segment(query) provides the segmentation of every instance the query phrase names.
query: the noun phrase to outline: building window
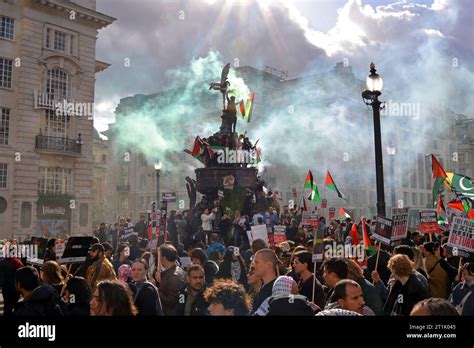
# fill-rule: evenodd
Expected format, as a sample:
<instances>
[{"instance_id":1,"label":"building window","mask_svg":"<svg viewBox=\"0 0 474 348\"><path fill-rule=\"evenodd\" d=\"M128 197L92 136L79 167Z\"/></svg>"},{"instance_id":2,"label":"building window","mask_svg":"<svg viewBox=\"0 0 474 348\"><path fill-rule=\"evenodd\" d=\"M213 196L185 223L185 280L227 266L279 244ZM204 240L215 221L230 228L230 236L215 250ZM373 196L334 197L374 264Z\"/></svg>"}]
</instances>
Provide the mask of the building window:
<instances>
[{"instance_id":1,"label":"building window","mask_svg":"<svg viewBox=\"0 0 474 348\"><path fill-rule=\"evenodd\" d=\"M7 188L7 164L5 163L0 163L0 188Z\"/></svg>"},{"instance_id":2,"label":"building window","mask_svg":"<svg viewBox=\"0 0 474 348\"><path fill-rule=\"evenodd\" d=\"M417 194L418 193L412 193L412 200L413 206L417 206L418 205Z\"/></svg>"},{"instance_id":3,"label":"building window","mask_svg":"<svg viewBox=\"0 0 474 348\"><path fill-rule=\"evenodd\" d=\"M11 88L12 72L13 61L11 59L1 58L0 59L0 87Z\"/></svg>"},{"instance_id":4,"label":"building window","mask_svg":"<svg viewBox=\"0 0 474 348\"><path fill-rule=\"evenodd\" d=\"M46 124L45 128L45 132L47 136L60 137L67 137L69 133L71 120L70 121L70 116L60 115L58 116L54 110L47 109L45 112Z\"/></svg>"},{"instance_id":5,"label":"building window","mask_svg":"<svg viewBox=\"0 0 474 348\"><path fill-rule=\"evenodd\" d=\"M68 193L73 194L73 176L72 169L67 168L55 167L40 167L40 175L38 183L38 187L39 193L64 194Z\"/></svg>"},{"instance_id":6,"label":"building window","mask_svg":"<svg viewBox=\"0 0 474 348\"><path fill-rule=\"evenodd\" d=\"M79 214L79 225L82 227L84 227L88 225L88 204L83 204L85 203L81 204L80 203Z\"/></svg>"},{"instance_id":7,"label":"building window","mask_svg":"<svg viewBox=\"0 0 474 348\"><path fill-rule=\"evenodd\" d=\"M51 29L47 28L46 33L46 47L49 48L50 48L50 43Z\"/></svg>"},{"instance_id":8,"label":"building window","mask_svg":"<svg viewBox=\"0 0 474 348\"><path fill-rule=\"evenodd\" d=\"M10 109L1 107L0 122L0 145L8 145L9 133L10 112Z\"/></svg>"},{"instance_id":9,"label":"building window","mask_svg":"<svg viewBox=\"0 0 474 348\"><path fill-rule=\"evenodd\" d=\"M60 69L51 69L53 70L48 70L46 91L49 95L51 99L59 99L68 98L69 94L68 78L68 74L64 71Z\"/></svg>"},{"instance_id":10,"label":"building window","mask_svg":"<svg viewBox=\"0 0 474 348\"><path fill-rule=\"evenodd\" d=\"M32 208L32 203L28 202L22 202L21 207L21 227L29 227L31 226Z\"/></svg>"},{"instance_id":11,"label":"building window","mask_svg":"<svg viewBox=\"0 0 474 348\"><path fill-rule=\"evenodd\" d=\"M404 192L403 195L403 206L405 207L410 206L409 200L409 196L408 192Z\"/></svg>"},{"instance_id":12,"label":"building window","mask_svg":"<svg viewBox=\"0 0 474 348\"><path fill-rule=\"evenodd\" d=\"M1 23L0 32L0 37L13 40L14 36L14 19L5 16L1 16L0 19Z\"/></svg>"},{"instance_id":13,"label":"building window","mask_svg":"<svg viewBox=\"0 0 474 348\"><path fill-rule=\"evenodd\" d=\"M54 34L54 50L63 52L66 51L66 34L62 32L59 31L55 31Z\"/></svg>"}]
</instances>

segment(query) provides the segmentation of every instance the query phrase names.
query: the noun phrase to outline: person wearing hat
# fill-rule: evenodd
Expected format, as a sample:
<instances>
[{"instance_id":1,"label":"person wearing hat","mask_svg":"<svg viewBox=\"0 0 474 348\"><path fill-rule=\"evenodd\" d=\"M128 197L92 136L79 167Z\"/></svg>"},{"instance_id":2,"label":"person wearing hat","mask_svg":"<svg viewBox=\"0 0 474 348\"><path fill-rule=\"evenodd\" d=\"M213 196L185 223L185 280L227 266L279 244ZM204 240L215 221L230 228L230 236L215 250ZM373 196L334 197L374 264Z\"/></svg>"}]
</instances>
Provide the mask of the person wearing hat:
<instances>
[{"instance_id":1,"label":"person wearing hat","mask_svg":"<svg viewBox=\"0 0 474 348\"><path fill-rule=\"evenodd\" d=\"M99 243L96 243L91 246L89 250L89 255L93 264L87 269L86 281L93 291L99 282L103 280L115 280L116 276L113 265L111 263L105 256L105 249L103 245Z\"/></svg>"},{"instance_id":2,"label":"person wearing hat","mask_svg":"<svg viewBox=\"0 0 474 348\"><path fill-rule=\"evenodd\" d=\"M474 262L468 262L464 264L461 274L463 281L459 283L455 286L449 299L452 304L455 305L460 315L465 316L474 316Z\"/></svg>"}]
</instances>

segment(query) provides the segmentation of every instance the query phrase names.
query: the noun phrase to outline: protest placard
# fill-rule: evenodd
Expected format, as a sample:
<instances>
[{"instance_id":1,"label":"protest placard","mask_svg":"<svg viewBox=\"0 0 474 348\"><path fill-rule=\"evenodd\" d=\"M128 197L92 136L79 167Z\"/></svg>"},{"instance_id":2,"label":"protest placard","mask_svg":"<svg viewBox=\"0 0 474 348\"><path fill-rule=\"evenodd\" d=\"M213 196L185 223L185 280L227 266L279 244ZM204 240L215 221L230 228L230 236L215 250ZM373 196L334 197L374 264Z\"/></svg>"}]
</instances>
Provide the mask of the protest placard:
<instances>
[{"instance_id":1,"label":"protest placard","mask_svg":"<svg viewBox=\"0 0 474 348\"><path fill-rule=\"evenodd\" d=\"M64 240L60 239L57 239L55 242L55 250L56 258L61 259L64 252L66 244Z\"/></svg>"},{"instance_id":2,"label":"protest placard","mask_svg":"<svg viewBox=\"0 0 474 348\"><path fill-rule=\"evenodd\" d=\"M274 243L277 244L281 243L285 241L286 241L286 226L282 225L277 225L279 226L274 226L274 234L273 239L274 237Z\"/></svg>"},{"instance_id":3,"label":"protest placard","mask_svg":"<svg viewBox=\"0 0 474 348\"><path fill-rule=\"evenodd\" d=\"M139 236L138 235L138 231L137 233L134 229L134 227L129 227L119 232L119 243L123 243L127 242L129 238L133 235Z\"/></svg>"},{"instance_id":4,"label":"protest placard","mask_svg":"<svg viewBox=\"0 0 474 348\"><path fill-rule=\"evenodd\" d=\"M303 211L302 214L302 226L305 227L316 227L318 223L318 214L313 212Z\"/></svg>"},{"instance_id":5,"label":"protest placard","mask_svg":"<svg viewBox=\"0 0 474 348\"><path fill-rule=\"evenodd\" d=\"M64 252L61 259L59 261L60 264L65 264L80 263L85 261L89 251L90 246L94 243L94 238L89 236L85 236L83 237L70 237L67 242Z\"/></svg>"},{"instance_id":6,"label":"protest placard","mask_svg":"<svg viewBox=\"0 0 474 348\"><path fill-rule=\"evenodd\" d=\"M409 208L392 208L392 231L391 240L396 241L404 239L407 236L408 226Z\"/></svg>"},{"instance_id":7,"label":"protest placard","mask_svg":"<svg viewBox=\"0 0 474 348\"><path fill-rule=\"evenodd\" d=\"M250 245L253 241L258 239L262 239L268 247L269 243L267 227L266 225L256 225L258 226L253 226L252 225L251 230L249 235L248 233Z\"/></svg>"},{"instance_id":8,"label":"protest placard","mask_svg":"<svg viewBox=\"0 0 474 348\"><path fill-rule=\"evenodd\" d=\"M456 250L453 254L459 254L456 256L473 257L474 255L474 221L454 216L447 244L453 251Z\"/></svg>"},{"instance_id":9,"label":"protest placard","mask_svg":"<svg viewBox=\"0 0 474 348\"><path fill-rule=\"evenodd\" d=\"M389 245L391 244L392 228L392 220L381 216L377 216L376 222L376 226L373 235L373 237L380 242Z\"/></svg>"},{"instance_id":10,"label":"protest placard","mask_svg":"<svg viewBox=\"0 0 474 348\"><path fill-rule=\"evenodd\" d=\"M430 210L426 209L424 210L420 210L419 214L420 216L420 222L419 229L421 233L429 234L430 233L437 233L439 232L439 228L437 220L436 211L434 210Z\"/></svg>"}]
</instances>

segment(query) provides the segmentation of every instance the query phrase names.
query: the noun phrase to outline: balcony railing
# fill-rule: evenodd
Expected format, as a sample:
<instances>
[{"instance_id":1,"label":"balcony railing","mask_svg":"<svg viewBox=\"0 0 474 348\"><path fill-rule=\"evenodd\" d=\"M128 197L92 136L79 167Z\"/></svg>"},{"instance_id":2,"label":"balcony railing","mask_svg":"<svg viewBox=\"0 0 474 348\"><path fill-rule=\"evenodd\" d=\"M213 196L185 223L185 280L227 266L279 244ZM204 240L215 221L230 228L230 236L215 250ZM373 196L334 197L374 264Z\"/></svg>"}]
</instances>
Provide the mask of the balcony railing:
<instances>
[{"instance_id":1,"label":"balcony railing","mask_svg":"<svg viewBox=\"0 0 474 348\"><path fill-rule=\"evenodd\" d=\"M80 155L81 153L82 142L79 138L78 140L61 137L46 136L41 134L36 136L35 147L36 150L49 151L65 153L65 154Z\"/></svg>"},{"instance_id":2,"label":"balcony railing","mask_svg":"<svg viewBox=\"0 0 474 348\"><path fill-rule=\"evenodd\" d=\"M116 191L120 193L129 192L130 192L130 185L121 185L117 184L116 187Z\"/></svg>"}]
</instances>

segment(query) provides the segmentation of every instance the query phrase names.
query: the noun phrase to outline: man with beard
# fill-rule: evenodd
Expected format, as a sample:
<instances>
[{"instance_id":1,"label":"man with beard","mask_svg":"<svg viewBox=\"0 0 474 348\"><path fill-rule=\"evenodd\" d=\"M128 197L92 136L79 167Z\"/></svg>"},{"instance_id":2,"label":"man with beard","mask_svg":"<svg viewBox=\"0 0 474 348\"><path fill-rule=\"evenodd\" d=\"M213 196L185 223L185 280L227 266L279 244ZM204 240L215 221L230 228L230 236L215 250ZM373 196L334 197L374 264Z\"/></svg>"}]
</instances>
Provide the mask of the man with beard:
<instances>
[{"instance_id":1,"label":"man with beard","mask_svg":"<svg viewBox=\"0 0 474 348\"><path fill-rule=\"evenodd\" d=\"M103 280L115 280L116 276L113 265L111 263L105 256L105 249L103 245L98 243L91 246L89 253L92 263L89 267L87 271L86 281L93 291L94 291L98 283Z\"/></svg>"},{"instance_id":2,"label":"man with beard","mask_svg":"<svg viewBox=\"0 0 474 348\"><path fill-rule=\"evenodd\" d=\"M179 293L178 298L178 303L176 309L176 315L185 316L199 316L208 315L207 308L209 305L204 298L203 294L206 288L205 275L204 270L200 265L192 264L189 268L186 276L187 284Z\"/></svg>"}]
</instances>

